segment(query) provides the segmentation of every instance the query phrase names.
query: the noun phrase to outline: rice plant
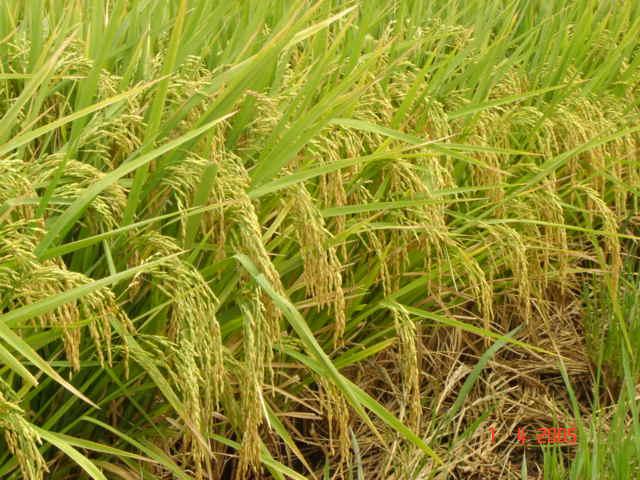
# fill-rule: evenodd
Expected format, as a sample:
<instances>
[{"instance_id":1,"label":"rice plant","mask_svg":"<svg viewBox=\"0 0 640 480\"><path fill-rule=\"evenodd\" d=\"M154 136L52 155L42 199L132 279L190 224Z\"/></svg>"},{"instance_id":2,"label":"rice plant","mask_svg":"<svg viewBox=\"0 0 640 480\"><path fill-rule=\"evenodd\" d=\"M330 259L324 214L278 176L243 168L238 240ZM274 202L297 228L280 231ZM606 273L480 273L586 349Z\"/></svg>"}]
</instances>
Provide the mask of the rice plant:
<instances>
[{"instance_id":1,"label":"rice plant","mask_svg":"<svg viewBox=\"0 0 640 480\"><path fill-rule=\"evenodd\" d=\"M638 245L640 226L640 3L587 0L482 1L205 0L5 0L0 3L0 478L10 479L442 479L628 479L640 477L639 314ZM540 441L539 431L571 431L575 441Z\"/></svg>"}]
</instances>

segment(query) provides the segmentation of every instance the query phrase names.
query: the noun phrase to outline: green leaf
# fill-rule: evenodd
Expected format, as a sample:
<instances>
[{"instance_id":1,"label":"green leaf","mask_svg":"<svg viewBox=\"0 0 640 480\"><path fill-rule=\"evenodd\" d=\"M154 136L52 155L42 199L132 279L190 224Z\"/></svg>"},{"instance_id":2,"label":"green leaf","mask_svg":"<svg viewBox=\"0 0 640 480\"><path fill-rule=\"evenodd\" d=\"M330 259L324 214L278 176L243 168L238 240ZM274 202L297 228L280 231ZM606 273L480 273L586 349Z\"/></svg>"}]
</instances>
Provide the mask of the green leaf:
<instances>
[{"instance_id":1,"label":"green leaf","mask_svg":"<svg viewBox=\"0 0 640 480\"><path fill-rule=\"evenodd\" d=\"M12 354L1 345L0 346L0 364L3 364L23 378L26 382L32 386L36 386L38 382L34 376L21 364L19 360L15 358Z\"/></svg>"},{"instance_id":2,"label":"green leaf","mask_svg":"<svg viewBox=\"0 0 640 480\"><path fill-rule=\"evenodd\" d=\"M94 480L107 480L107 479L98 467L89 459L74 448L74 446L65 439L65 437L56 433L33 426L36 431L44 440L53 445L63 452L73 460Z\"/></svg>"}]
</instances>

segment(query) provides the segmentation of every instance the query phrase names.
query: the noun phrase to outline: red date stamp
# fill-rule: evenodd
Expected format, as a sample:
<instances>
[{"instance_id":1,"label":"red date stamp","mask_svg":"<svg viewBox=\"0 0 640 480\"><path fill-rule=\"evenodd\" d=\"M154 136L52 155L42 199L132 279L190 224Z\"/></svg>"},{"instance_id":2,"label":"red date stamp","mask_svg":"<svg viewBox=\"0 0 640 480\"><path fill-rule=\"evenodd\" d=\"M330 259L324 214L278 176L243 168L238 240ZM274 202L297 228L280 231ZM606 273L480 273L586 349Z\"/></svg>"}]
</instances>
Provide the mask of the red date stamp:
<instances>
[{"instance_id":1,"label":"red date stamp","mask_svg":"<svg viewBox=\"0 0 640 480\"><path fill-rule=\"evenodd\" d=\"M576 427L542 427L535 429L526 426L522 427L517 427L512 433L514 440L522 446L535 445L568 445L566 446L576 445L578 441L578 433ZM488 429L491 443L495 443L498 432L495 427L490 426Z\"/></svg>"}]
</instances>

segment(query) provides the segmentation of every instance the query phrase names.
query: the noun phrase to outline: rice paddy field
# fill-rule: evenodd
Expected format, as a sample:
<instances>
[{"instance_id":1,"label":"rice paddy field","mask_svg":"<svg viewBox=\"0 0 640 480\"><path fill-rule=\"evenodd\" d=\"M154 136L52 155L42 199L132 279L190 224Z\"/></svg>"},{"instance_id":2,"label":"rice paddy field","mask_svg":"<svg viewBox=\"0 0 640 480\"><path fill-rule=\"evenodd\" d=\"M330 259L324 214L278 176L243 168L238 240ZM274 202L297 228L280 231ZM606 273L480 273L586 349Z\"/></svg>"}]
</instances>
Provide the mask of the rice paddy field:
<instances>
[{"instance_id":1,"label":"rice paddy field","mask_svg":"<svg viewBox=\"0 0 640 480\"><path fill-rule=\"evenodd\" d=\"M357 2L336 0L5 0L0 3L0 478L9 480L284 479L351 480L640 479L640 289L638 247L640 232L640 2L603 0L370 0Z\"/></svg>"}]
</instances>

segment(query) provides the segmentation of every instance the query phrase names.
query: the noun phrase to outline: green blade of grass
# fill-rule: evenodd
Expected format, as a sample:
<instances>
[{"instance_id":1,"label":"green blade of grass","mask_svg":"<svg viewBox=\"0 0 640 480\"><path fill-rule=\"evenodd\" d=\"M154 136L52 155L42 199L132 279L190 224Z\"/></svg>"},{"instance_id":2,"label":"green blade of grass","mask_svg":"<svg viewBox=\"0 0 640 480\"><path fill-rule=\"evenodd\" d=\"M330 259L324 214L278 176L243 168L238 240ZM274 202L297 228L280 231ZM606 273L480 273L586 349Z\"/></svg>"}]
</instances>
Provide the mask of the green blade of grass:
<instances>
[{"instance_id":1,"label":"green blade of grass","mask_svg":"<svg viewBox=\"0 0 640 480\"><path fill-rule=\"evenodd\" d=\"M25 380L28 384L35 387L38 383L37 379L23 366L21 362L6 349L0 344L0 363L12 370Z\"/></svg>"},{"instance_id":2,"label":"green blade of grass","mask_svg":"<svg viewBox=\"0 0 640 480\"><path fill-rule=\"evenodd\" d=\"M180 480L189 480L190 478L167 454L156 447L150 446L127 435L107 424L94 418L87 416L83 416L80 420L92 423L110 432L120 438L146 455L147 458L163 466Z\"/></svg>"},{"instance_id":3,"label":"green blade of grass","mask_svg":"<svg viewBox=\"0 0 640 480\"><path fill-rule=\"evenodd\" d=\"M107 479L98 467L90 460L75 448L62 436L48 430L41 429L34 426L34 428L40 437L53 445L72 459L94 480L107 480Z\"/></svg>"}]
</instances>

